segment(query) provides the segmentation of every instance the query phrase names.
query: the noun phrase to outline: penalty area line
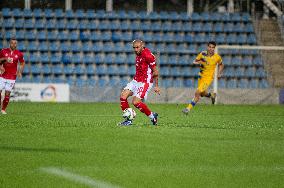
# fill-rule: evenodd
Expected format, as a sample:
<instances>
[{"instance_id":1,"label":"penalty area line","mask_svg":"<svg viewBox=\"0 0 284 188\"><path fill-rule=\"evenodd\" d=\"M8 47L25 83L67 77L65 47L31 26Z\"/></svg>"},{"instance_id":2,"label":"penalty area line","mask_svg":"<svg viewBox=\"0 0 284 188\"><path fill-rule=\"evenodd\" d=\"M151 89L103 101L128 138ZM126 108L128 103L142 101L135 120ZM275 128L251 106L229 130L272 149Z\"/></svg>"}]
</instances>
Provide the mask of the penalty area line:
<instances>
[{"instance_id":1,"label":"penalty area line","mask_svg":"<svg viewBox=\"0 0 284 188\"><path fill-rule=\"evenodd\" d=\"M60 168L52 167L43 167L39 170L45 173L50 174L67 179L67 180L82 184L92 187L105 188L119 188L119 186L114 185L110 183L98 180L93 179L87 176L83 176L67 171Z\"/></svg>"}]
</instances>

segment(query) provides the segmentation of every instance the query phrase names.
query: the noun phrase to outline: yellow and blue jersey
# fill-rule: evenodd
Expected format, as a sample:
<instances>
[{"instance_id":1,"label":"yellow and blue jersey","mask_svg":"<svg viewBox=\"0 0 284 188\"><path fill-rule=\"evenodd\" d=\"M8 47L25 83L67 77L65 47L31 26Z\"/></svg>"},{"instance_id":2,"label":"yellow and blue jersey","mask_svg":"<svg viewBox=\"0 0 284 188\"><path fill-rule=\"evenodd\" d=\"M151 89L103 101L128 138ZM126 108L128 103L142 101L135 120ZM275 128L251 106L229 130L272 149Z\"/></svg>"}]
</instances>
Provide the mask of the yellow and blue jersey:
<instances>
[{"instance_id":1,"label":"yellow and blue jersey","mask_svg":"<svg viewBox=\"0 0 284 188\"><path fill-rule=\"evenodd\" d=\"M216 53L213 54L215 55L209 56L210 55L206 52L208 51L203 51L197 55L196 60L202 60L202 63L200 65L200 69L199 76L200 78L204 78L213 79L214 77L215 68L218 63L218 65L222 64L222 60L221 56Z\"/></svg>"}]
</instances>

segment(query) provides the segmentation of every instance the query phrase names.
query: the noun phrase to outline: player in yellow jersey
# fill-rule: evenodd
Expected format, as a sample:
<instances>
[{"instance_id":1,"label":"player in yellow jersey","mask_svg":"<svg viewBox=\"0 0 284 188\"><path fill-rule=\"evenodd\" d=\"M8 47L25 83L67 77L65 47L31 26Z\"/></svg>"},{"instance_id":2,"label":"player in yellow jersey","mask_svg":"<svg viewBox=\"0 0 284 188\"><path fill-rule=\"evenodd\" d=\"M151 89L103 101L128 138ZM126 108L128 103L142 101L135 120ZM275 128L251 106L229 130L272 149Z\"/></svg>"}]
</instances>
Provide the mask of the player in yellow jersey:
<instances>
[{"instance_id":1,"label":"player in yellow jersey","mask_svg":"<svg viewBox=\"0 0 284 188\"><path fill-rule=\"evenodd\" d=\"M208 88L211 84L214 78L215 70L216 65L218 65L218 78L220 78L222 74L224 67L224 66L222 62L222 58L216 53L215 52L216 43L214 41L210 41L207 45L207 50L200 53L197 56L193 63L200 66L200 69L198 81L198 86L194 97L185 109L181 110L184 114L188 114L190 111L196 104L199 101L200 97L206 97L211 98L213 105L215 102L216 95L217 94L208 92Z\"/></svg>"}]
</instances>

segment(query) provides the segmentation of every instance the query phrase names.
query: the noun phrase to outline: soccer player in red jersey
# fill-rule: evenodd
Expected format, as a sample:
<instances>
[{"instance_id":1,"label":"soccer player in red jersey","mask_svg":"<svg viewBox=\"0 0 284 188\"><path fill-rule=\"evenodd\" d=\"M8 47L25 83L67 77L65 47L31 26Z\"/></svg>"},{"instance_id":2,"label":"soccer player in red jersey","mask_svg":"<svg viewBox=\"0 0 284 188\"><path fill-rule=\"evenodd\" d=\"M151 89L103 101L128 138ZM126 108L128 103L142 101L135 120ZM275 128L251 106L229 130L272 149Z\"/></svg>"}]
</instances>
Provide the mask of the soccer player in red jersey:
<instances>
[{"instance_id":1,"label":"soccer player in red jersey","mask_svg":"<svg viewBox=\"0 0 284 188\"><path fill-rule=\"evenodd\" d=\"M159 74L156 66L155 57L148 48L144 48L144 42L138 39L133 41L133 48L136 55L136 73L133 80L129 82L122 92L120 96L121 109L123 111L129 107L128 100L127 102L128 97L133 96L132 104L148 117L149 117L153 125L157 125L157 121L158 113L152 112L144 102L146 100L148 93L152 87L154 82L155 86L154 87L154 91L160 95L160 89L158 85L158 78ZM127 126L132 125L132 120L126 119L118 125Z\"/></svg>"},{"instance_id":2,"label":"soccer player in red jersey","mask_svg":"<svg viewBox=\"0 0 284 188\"><path fill-rule=\"evenodd\" d=\"M17 40L13 37L10 41L10 46L9 48L5 48L0 51L0 104L1 102L1 96L2 90L5 90L5 96L3 100L1 112L3 114L7 114L6 109L8 105L10 97L10 94L15 84L15 83L17 76L21 78L25 63L23 55L23 53L16 49L17 47ZM19 70L17 70L18 68L18 62L20 62Z\"/></svg>"}]
</instances>

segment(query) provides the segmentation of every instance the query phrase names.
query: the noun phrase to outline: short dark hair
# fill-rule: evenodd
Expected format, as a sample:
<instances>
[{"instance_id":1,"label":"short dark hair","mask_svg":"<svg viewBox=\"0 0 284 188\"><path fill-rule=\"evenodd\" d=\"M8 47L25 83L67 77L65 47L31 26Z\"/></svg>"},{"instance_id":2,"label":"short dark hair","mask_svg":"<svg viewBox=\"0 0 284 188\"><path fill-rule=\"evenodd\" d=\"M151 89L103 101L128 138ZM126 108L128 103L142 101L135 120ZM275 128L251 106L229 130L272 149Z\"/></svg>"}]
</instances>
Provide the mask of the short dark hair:
<instances>
[{"instance_id":1,"label":"short dark hair","mask_svg":"<svg viewBox=\"0 0 284 188\"><path fill-rule=\"evenodd\" d=\"M208 44L208 46L211 44L215 46L217 45L215 41L209 41Z\"/></svg>"}]
</instances>

